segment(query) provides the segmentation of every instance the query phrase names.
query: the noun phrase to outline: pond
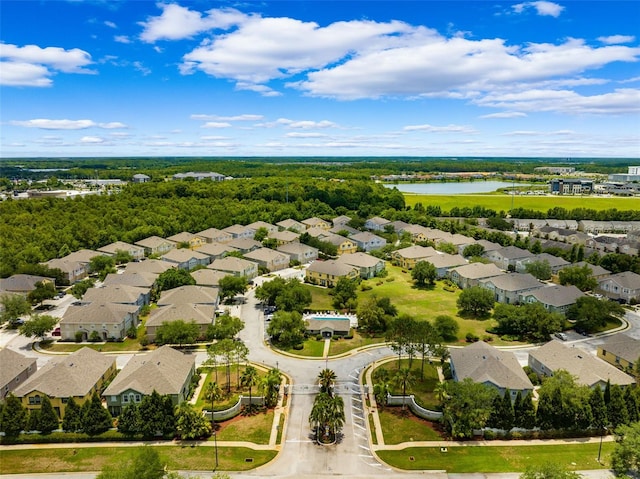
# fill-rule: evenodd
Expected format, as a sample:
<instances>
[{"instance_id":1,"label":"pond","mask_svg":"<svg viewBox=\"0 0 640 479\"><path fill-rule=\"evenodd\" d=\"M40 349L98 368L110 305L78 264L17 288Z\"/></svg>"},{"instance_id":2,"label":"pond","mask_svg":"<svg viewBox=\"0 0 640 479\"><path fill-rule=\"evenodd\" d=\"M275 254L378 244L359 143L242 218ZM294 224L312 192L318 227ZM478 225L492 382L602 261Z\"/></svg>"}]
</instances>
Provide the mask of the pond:
<instances>
[{"instance_id":1,"label":"pond","mask_svg":"<svg viewBox=\"0 0 640 479\"><path fill-rule=\"evenodd\" d=\"M400 182L396 184L384 184L385 187L390 188L396 187L401 193L428 194L437 194L448 195L476 193L486 193L495 191L501 188L513 187L514 183L502 181L489 181L475 180L477 181L415 183L406 183ZM515 183L518 186L529 186L531 185L520 183Z\"/></svg>"}]
</instances>

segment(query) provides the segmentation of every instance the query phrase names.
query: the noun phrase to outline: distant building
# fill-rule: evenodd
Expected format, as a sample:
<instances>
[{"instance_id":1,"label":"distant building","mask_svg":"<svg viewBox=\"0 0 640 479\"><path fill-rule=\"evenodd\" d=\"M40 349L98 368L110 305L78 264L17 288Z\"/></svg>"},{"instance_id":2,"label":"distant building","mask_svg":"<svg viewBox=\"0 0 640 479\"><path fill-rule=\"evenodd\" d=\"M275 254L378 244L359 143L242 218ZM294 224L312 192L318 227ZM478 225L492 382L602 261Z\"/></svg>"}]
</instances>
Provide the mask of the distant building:
<instances>
[{"instance_id":1,"label":"distant building","mask_svg":"<svg viewBox=\"0 0 640 479\"><path fill-rule=\"evenodd\" d=\"M149 182L151 178L147 175L143 174L134 174L132 180L135 183L142 183Z\"/></svg>"},{"instance_id":2,"label":"distant building","mask_svg":"<svg viewBox=\"0 0 640 479\"><path fill-rule=\"evenodd\" d=\"M581 179L569 179L561 178L559 179L554 179L550 181L550 191L552 194L567 195L576 195L591 194L594 189L594 184L593 180Z\"/></svg>"},{"instance_id":3,"label":"distant building","mask_svg":"<svg viewBox=\"0 0 640 479\"><path fill-rule=\"evenodd\" d=\"M212 172L190 172L186 173L180 173L173 175L173 179L176 180L193 179L197 181L208 179L212 181L221 181L225 180L225 176L218 173Z\"/></svg>"},{"instance_id":4,"label":"distant building","mask_svg":"<svg viewBox=\"0 0 640 479\"><path fill-rule=\"evenodd\" d=\"M611 174L607 177L610 181L619 182L625 182L640 181L640 166L629 166L627 174L621 174L623 173L615 174Z\"/></svg>"}]
</instances>

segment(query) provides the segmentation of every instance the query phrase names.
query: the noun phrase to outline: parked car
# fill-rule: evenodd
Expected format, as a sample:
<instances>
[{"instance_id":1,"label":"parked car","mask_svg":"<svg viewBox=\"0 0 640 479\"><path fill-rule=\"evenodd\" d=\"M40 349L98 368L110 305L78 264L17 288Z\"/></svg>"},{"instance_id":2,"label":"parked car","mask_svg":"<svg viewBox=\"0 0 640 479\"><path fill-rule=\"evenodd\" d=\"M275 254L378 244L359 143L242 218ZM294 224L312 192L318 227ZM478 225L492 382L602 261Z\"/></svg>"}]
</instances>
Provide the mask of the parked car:
<instances>
[{"instance_id":1,"label":"parked car","mask_svg":"<svg viewBox=\"0 0 640 479\"><path fill-rule=\"evenodd\" d=\"M554 336L563 341L566 341L568 338L566 334L562 332L559 332L555 334L556 335Z\"/></svg>"},{"instance_id":2,"label":"parked car","mask_svg":"<svg viewBox=\"0 0 640 479\"><path fill-rule=\"evenodd\" d=\"M61 329L60 327L56 327L52 332L52 336L61 336Z\"/></svg>"}]
</instances>

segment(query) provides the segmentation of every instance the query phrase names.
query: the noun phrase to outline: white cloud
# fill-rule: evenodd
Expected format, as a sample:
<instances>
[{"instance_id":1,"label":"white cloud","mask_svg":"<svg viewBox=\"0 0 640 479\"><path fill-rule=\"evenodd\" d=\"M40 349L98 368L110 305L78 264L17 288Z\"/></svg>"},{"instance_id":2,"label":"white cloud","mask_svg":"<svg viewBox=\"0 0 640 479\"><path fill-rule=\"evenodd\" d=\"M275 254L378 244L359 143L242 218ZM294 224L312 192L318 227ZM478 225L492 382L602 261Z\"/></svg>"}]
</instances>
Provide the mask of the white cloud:
<instances>
[{"instance_id":1,"label":"white cloud","mask_svg":"<svg viewBox=\"0 0 640 479\"><path fill-rule=\"evenodd\" d=\"M279 118L281 119L276 120L276 124L283 125L287 128L292 129L316 129L337 128L340 126L333 122L326 120L319 121L307 120L296 121L284 118Z\"/></svg>"},{"instance_id":2,"label":"white cloud","mask_svg":"<svg viewBox=\"0 0 640 479\"><path fill-rule=\"evenodd\" d=\"M461 125L435 126L427 124L421 125L408 125L403 128L404 131L419 131L439 133L476 133L476 130L470 127Z\"/></svg>"},{"instance_id":3,"label":"white cloud","mask_svg":"<svg viewBox=\"0 0 640 479\"><path fill-rule=\"evenodd\" d=\"M263 115L251 114L245 114L230 116L211 115L201 114L193 114L189 117L194 120L201 120L224 121L257 121L263 119Z\"/></svg>"},{"instance_id":4,"label":"white cloud","mask_svg":"<svg viewBox=\"0 0 640 479\"><path fill-rule=\"evenodd\" d=\"M142 62L138 61L134 61L133 63L132 61L132 66L138 71L144 75L142 76L146 76L152 73L151 69L147 68Z\"/></svg>"},{"instance_id":5,"label":"white cloud","mask_svg":"<svg viewBox=\"0 0 640 479\"><path fill-rule=\"evenodd\" d=\"M320 133L314 133L290 132L285 135L286 137L291 138L320 138L327 137L328 135Z\"/></svg>"},{"instance_id":6,"label":"white cloud","mask_svg":"<svg viewBox=\"0 0 640 479\"><path fill-rule=\"evenodd\" d=\"M105 139L101 138L102 137L89 136L85 136L80 139L81 144L82 143L87 144L100 144L105 142Z\"/></svg>"},{"instance_id":7,"label":"white cloud","mask_svg":"<svg viewBox=\"0 0 640 479\"><path fill-rule=\"evenodd\" d=\"M21 47L11 44L0 43L0 59L2 59L0 73L0 84L11 86L30 86L43 87L52 85L52 81L49 77L58 71L66 73L94 73L84 68L92 63L90 54L77 48L68 50L57 47L50 47L42 48L36 45L28 45Z\"/></svg>"},{"instance_id":8,"label":"white cloud","mask_svg":"<svg viewBox=\"0 0 640 479\"><path fill-rule=\"evenodd\" d=\"M132 43L131 39L126 35L117 35L115 36L114 37L114 41L120 43L124 44L128 44Z\"/></svg>"},{"instance_id":9,"label":"white cloud","mask_svg":"<svg viewBox=\"0 0 640 479\"><path fill-rule=\"evenodd\" d=\"M598 41L608 45L617 44L629 43L634 42L636 37L631 35L614 35L610 36L606 36L598 37Z\"/></svg>"},{"instance_id":10,"label":"white cloud","mask_svg":"<svg viewBox=\"0 0 640 479\"><path fill-rule=\"evenodd\" d=\"M79 130L94 127L106 129L120 129L129 128L126 124L120 122L98 123L88 119L77 120L61 119L31 119L33 120L19 121L11 121L10 124L23 127L50 130Z\"/></svg>"},{"instance_id":11,"label":"white cloud","mask_svg":"<svg viewBox=\"0 0 640 479\"><path fill-rule=\"evenodd\" d=\"M526 113L514 111L507 111L503 112L495 113L481 116L479 117L484 119L503 118L509 119L512 118L517 118L526 117L527 115Z\"/></svg>"},{"instance_id":12,"label":"white cloud","mask_svg":"<svg viewBox=\"0 0 640 479\"><path fill-rule=\"evenodd\" d=\"M205 31L218 28L225 29L247 19L246 15L234 9L212 9L205 14L174 4L159 3L158 7L162 9L162 15L155 17L149 17L146 22L139 23L143 28L140 38L145 42L152 43L158 40L178 40L192 37L197 34Z\"/></svg>"},{"instance_id":13,"label":"white cloud","mask_svg":"<svg viewBox=\"0 0 640 479\"><path fill-rule=\"evenodd\" d=\"M564 7L556 3L547 1L535 1L531 2L526 2L518 4L512 6L513 11L516 13L522 13L529 8L534 8L538 15L545 16L551 16L557 18L561 14L564 9Z\"/></svg>"},{"instance_id":14,"label":"white cloud","mask_svg":"<svg viewBox=\"0 0 640 479\"><path fill-rule=\"evenodd\" d=\"M216 141L225 140L229 139L229 138L225 136L209 135L204 135L206 136L201 136L200 139L204 141Z\"/></svg>"},{"instance_id":15,"label":"white cloud","mask_svg":"<svg viewBox=\"0 0 640 479\"><path fill-rule=\"evenodd\" d=\"M230 123L226 122L217 122L209 121L202 125L201 128L227 128L232 126Z\"/></svg>"},{"instance_id":16,"label":"white cloud","mask_svg":"<svg viewBox=\"0 0 640 479\"><path fill-rule=\"evenodd\" d=\"M105 21L104 24L105 25L110 28L116 29L118 28L116 24L114 22L110 21Z\"/></svg>"}]
</instances>

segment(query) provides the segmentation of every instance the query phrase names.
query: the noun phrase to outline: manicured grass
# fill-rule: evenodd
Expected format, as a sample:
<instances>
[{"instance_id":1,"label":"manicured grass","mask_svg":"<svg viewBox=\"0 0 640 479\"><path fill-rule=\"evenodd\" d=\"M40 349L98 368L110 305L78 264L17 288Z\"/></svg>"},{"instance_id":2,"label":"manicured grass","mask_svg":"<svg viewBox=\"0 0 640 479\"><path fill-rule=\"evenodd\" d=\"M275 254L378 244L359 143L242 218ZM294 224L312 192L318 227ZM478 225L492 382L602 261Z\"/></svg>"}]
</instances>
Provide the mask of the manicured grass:
<instances>
[{"instance_id":1,"label":"manicured grass","mask_svg":"<svg viewBox=\"0 0 640 479\"><path fill-rule=\"evenodd\" d=\"M396 407L379 409L379 416L384 437L384 443L390 445L413 441L438 441L443 440L442 436L432 427L431 423L412 414L408 409L403 412L400 406Z\"/></svg>"},{"instance_id":2,"label":"manicured grass","mask_svg":"<svg viewBox=\"0 0 640 479\"><path fill-rule=\"evenodd\" d=\"M570 210L576 208L587 208L599 211L614 208L621 210L636 210L640 208L640 200L636 198L582 196L517 196L513 197L505 194L492 194L482 195L476 194L462 195L428 195L404 194L405 202L408 206L413 206L417 203L421 203L425 206L429 205L440 206L443 211L449 211L454 207L471 207L478 206L500 211L509 211L512 207L512 199L514 208L523 208L545 212L554 207L560 207Z\"/></svg>"},{"instance_id":3,"label":"manicured grass","mask_svg":"<svg viewBox=\"0 0 640 479\"><path fill-rule=\"evenodd\" d=\"M410 447L399 451L383 450L377 452L378 456L389 465L402 469L411 470L445 470L450 473L460 473L477 472L482 473L521 472L530 466L554 463L571 470L587 470L608 468L609 457L614 447L614 443L603 443L602 448L602 458L605 465L598 464L597 460L599 443L591 444L569 444L542 446L470 446L448 447L446 452L441 452L440 448L431 447L425 448Z\"/></svg>"},{"instance_id":4,"label":"manicured grass","mask_svg":"<svg viewBox=\"0 0 640 479\"><path fill-rule=\"evenodd\" d=\"M61 342L41 343L42 350L56 352L74 352L84 347L88 347L97 351L106 352L140 351L142 349L137 339L126 338L123 342L90 343ZM149 345L147 349L155 349L155 345Z\"/></svg>"},{"instance_id":5,"label":"manicured grass","mask_svg":"<svg viewBox=\"0 0 640 479\"><path fill-rule=\"evenodd\" d=\"M135 447L98 447L94 448L76 448L17 450L0 450L0 474L68 472L99 471L106 465L112 465L115 457L121 463L131 458L136 449ZM171 470L212 470L215 463L214 447L194 447L156 446L161 460ZM271 461L278 451L258 451L240 447L226 447L220 446L218 450L219 470L234 470L239 471L252 469ZM253 462L246 462L245 458L252 458Z\"/></svg>"},{"instance_id":6,"label":"manicured grass","mask_svg":"<svg viewBox=\"0 0 640 479\"><path fill-rule=\"evenodd\" d=\"M238 386L238 369L234 364L230 368L231 383L230 384L231 394L227 394L226 366L218 366L215 368L210 368L207 376L204 381L198 398L196 402L196 408L201 409L205 408L211 410L211 402L205 398L206 385L210 382L216 382L216 370L217 368L218 384L223 392L224 396L222 400L215 403L214 410L219 411L227 409L237 403L240 394L248 396L249 392L248 388ZM259 386L257 385L252 388L252 394L255 396L259 395ZM261 369L257 368L258 375L260 378L264 377L267 373ZM241 365L239 370L241 376L245 368Z\"/></svg>"},{"instance_id":7,"label":"manicured grass","mask_svg":"<svg viewBox=\"0 0 640 479\"><path fill-rule=\"evenodd\" d=\"M335 309L332 304L333 298L328 294L330 289L322 287L315 286L308 284L303 284L304 288L311 292L312 297L312 301L311 305L309 309L316 311L327 311Z\"/></svg>"},{"instance_id":8,"label":"manicured grass","mask_svg":"<svg viewBox=\"0 0 640 479\"><path fill-rule=\"evenodd\" d=\"M355 331L352 339L346 339L342 338L336 341L332 341L330 345L329 356L338 355L357 348L372 344L384 342L384 337L374 337L364 336Z\"/></svg>"},{"instance_id":9,"label":"manicured grass","mask_svg":"<svg viewBox=\"0 0 640 479\"><path fill-rule=\"evenodd\" d=\"M221 441L246 441L258 444L268 444L272 426L273 426L274 414L273 410L268 410L251 416L240 416L228 421L220 423L220 428L217 432L217 439ZM212 436L209 441L213 440Z\"/></svg>"},{"instance_id":10,"label":"manicured grass","mask_svg":"<svg viewBox=\"0 0 640 479\"><path fill-rule=\"evenodd\" d=\"M407 385L407 395L413 394L416 401L420 406L433 410L440 410L440 402L435 398L434 390L439 382L437 371L435 365L429 365L425 360L424 371L424 376L421 380L421 358L414 358L411 367L414 376L412 382ZM393 379L398 369L398 360L383 363L374 369L373 374L375 374L376 370L384 369L389 372L390 382L389 381L391 395L402 395L402 388L400 384L396 384ZM409 359L402 359L400 362L400 368L404 368L409 367Z\"/></svg>"},{"instance_id":11,"label":"manicured grass","mask_svg":"<svg viewBox=\"0 0 640 479\"><path fill-rule=\"evenodd\" d=\"M372 413L368 415L369 430L371 431L372 441L373 444L378 444L378 442L376 430L374 421Z\"/></svg>"}]
</instances>

